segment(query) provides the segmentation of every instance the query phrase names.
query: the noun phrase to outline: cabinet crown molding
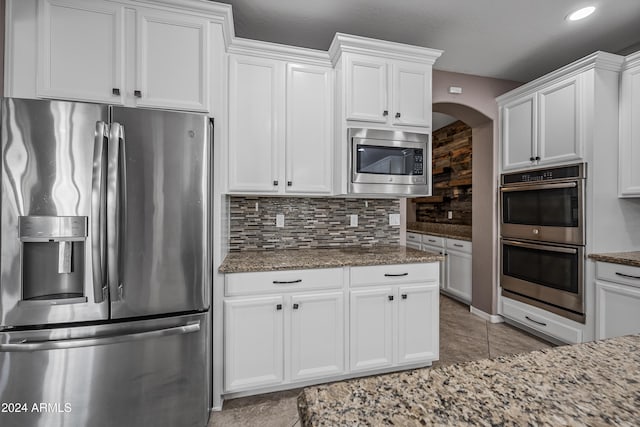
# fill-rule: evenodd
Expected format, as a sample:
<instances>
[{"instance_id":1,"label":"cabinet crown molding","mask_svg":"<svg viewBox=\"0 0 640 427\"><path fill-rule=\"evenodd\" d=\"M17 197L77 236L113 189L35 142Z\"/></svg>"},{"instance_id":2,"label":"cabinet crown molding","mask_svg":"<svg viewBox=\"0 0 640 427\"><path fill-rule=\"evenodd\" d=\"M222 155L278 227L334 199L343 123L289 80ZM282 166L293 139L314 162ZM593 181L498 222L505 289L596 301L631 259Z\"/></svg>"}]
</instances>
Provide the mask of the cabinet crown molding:
<instances>
[{"instance_id":1,"label":"cabinet crown molding","mask_svg":"<svg viewBox=\"0 0 640 427\"><path fill-rule=\"evenodd\" d=\"M623 68L623 70L624 70L640 65L640 51L639 51L626 56Z\"/></svg>"},{"instance_id":2,"label":"cabinet crown molding","mask_svg":"<svg viewBox=\"0 0 640 427\"><path fill-rule=\"evenodd\" d=\"M577 60L565 66L521 86L496 98L497 103L501 106L513 99L536 91L560 78L566 78L593 69L617 72L621 70L626 57L601 51L596 52Z\"/></svg>"},{"instance_id":3,"label":"cabinet crown molding","mask_svg":"<svg viewBox=\"0 0 640 427\"><path fill-rule=\"evenodd\" d=\"M323 51L280 44L236 37L228 48L228 53L235 54L255 56L291 62L330 67L332 66L327 53Z\"/></svg>"},{"instance_id":4,"label":"cabinet crown molding","mask_svg":"<svg viewBox=\"0 0 640 427\"><path fill-rule=\"evenodd\" d=\"M443 51L429 48L416 46L393 42L340 33L336 33L329 49L329 56L334 66L335 66L343 52L356 53L368 55L375 55L398 60L404 60L423 63L433 65L438 58L442 55Z\"/></svg>"}]
</instances>

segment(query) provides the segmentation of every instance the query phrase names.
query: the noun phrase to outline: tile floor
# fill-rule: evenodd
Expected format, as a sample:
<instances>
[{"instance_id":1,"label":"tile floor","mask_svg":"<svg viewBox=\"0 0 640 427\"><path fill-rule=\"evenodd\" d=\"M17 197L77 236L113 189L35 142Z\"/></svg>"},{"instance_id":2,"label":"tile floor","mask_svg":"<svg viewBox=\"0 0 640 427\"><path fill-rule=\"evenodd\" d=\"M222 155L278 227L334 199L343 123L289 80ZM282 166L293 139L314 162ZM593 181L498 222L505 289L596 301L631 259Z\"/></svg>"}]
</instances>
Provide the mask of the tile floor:
<instances>
[{"instance_id":1,"label":"tile floor","mask_svg":"<svg viewBox=\"0 0 640 427\"><path fill-rule=\"evenodd\" d=\"M433 365L440 366L460 362L534 350L551 347L551 344L503 323L491 324L470 313L467 306L445 296L440 297L440 360ZM267 427L298 427L299 423L296 402L299 389L273 393L225 401L222 412L213 412L208 427L256 426Z\"/></svg>"}]
</instances>

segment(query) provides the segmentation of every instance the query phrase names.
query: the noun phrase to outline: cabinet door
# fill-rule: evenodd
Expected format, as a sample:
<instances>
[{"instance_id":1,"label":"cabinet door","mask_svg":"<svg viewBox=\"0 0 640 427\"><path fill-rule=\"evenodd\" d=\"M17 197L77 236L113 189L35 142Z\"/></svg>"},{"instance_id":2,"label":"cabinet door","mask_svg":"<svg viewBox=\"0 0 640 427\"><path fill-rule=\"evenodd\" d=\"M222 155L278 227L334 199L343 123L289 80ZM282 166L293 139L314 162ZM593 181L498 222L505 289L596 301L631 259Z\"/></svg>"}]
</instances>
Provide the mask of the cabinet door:
<instances>
[{"instance_id":1,"label":"cabinet door","mask_svg":"<svg viewBox=\"0 0 640 427\"><path fill-rule=\"evenodd\" d=\"M472 254L447 249L447 279L444 290L452 295L457 297L467 303L471 303L472 283Z\"/></svg>"},{"instance_id":2,"label":"cabinet door","mask_svg":"<svg viewBox=\"0 0 640 427\"><path fill-rule=\"evenodd\" d=\"M350 367L352 371L357 371L391 366L393 362L393 334L394 290L389 287L359 290L350 291Z\"/></svg>"},{"instance_id":3,"label":"cabinet door","mask_svg":"<svg viewBox=\"0 0 640 427\"><path fill-rule=\"evenodd\" d=\"M640 197L640 158L640 64L623 72L620 95L620 150L619 148L620 162L619 193L621 197Z\"/></svg>"},{"instance_id":4,"label":"cabinet door","mask_svg":"<svg viewBox=\"0 0 640 427\"><path fill-rule=\"evenodd\" d=\"M169 12L140 8L137 12L137 84L133 91L138 106L155 107L207 112L209 88L208 79L208 20Z\"/></svg>"},{"instance_id":5,"label":"cabinet door","mask_svg":"<svg viewBox=\"0 0 640 427\"><path fill-rule=\"evenodd\" d=\"M291 380L300 380L344 373L344 300L342 291L327 293L291 296Z\"/></svg>"},{"instance_id":6,"label":"cabinet door","mask_svg":"<svg viewBox=\"0 0 640 427\"><path fill-rule=\"evenodd\" d=\"M612 283L596 281L596 339L602 339L636 333L640 333L640 288Z\"/></svg>"},{"instance_id":7,"label":"cabinet door","mask_svg":"<svg viewBox=\"0 0 640 427\"><path fill-rule=\"evenodd\" d=\"M535 93L534 94L521 98L503 106L501 110L502 130L502 144L503 170L522 168L531 166L535 158L534 147L536 136L535 122L536 102Z\"/></svg>"},{"instance_id":8,"label":"cabinet door","mask_svg":"<svg viewBox=\"0 0 640 427\"><path fill-rule=\"evenodd\" d=\"M538 150L539 164L557 163L582 158L582 152L580 130L580 79L576 76L539 91L539 129Z\"/></svg>"},{"instance_id":9,"label":"cabinet door","mask_svg":"<svg viewBox=\"0 0 640 427\"><path fill-rule=\"evenodd\" d=\"M426 65L401 62L393 63L393 79L392 103L393 107L390 112L392 123L395 125L418 126L427 127L431 126L432 105L431 102L431 67Z\"/></svg>"},{"instance_id":10,"label":"cabinet door","mask_svg":"<svg viewBox=\"0 0 640 427\"><path fill-rule=\"evenodd\" d=\"M286 99L286 192L299 193L331 193L332 149L332 113L333 109L332 82L332 70L328 68L294 64L287 64Z\"/></svg>"},{"instance_id":11,"label":"cabinet door","mask_svg":"<svg viewBox=\"0 0 640 427\"><path fill-rule=\"evenodd\" d=\"M423 286L412 286L400 287L398 293L398 364L437 360L439 353L439 289L436 283Z\"/></svg>"},{"instance_id":12,"label":"cabinet door","mask_svg":"<svg viewBox=\"0 0 640 427\"><path fill-rule=\"evenodd\" d=\"M386 60L356 55L350 55L346 60L346 119L380 123L386 123L388 118L388 88L387 65Z\"/></svg>"},{"instance_id":13,"label":"cabinet door","mask_svg":"<svg viewBox=\"0 0 640 427\"><path fill-rule=\"evenodd\" d=\"M230 59L229 116L229 151L228 174L230 191L264 193L277 193L279 186L285 184L278 181L278 143L280 131L281 109L284 101L282 96L284 75L281 62L267 59L232 55Z\"/></svg>"},{"instance_id":14,"label":"cabinet door","mask_svg":"<svg viewBox=\"0 0 640 427\"><path fill-rule=\"evenodd\" d=\"M123 58L123 6L114 2L83 0L45 0L39 4L39 31L37 96L41 97L100 102L115 104L122 104L124 75Z\"/></svg>"},{"instance_id":15,"label":"cabinet door","mask_svg":"<svg viewBox=\"0 0 640 427\"><path fill-rule=\"evenodd\" d=\"M252 388L262 386L280 384L283 380L284 349L283 342L283 313L284 309L282 296L270 297L250 298L224 301L224 382L226 391L232 391Z\"/></svg>"}]
</instances>

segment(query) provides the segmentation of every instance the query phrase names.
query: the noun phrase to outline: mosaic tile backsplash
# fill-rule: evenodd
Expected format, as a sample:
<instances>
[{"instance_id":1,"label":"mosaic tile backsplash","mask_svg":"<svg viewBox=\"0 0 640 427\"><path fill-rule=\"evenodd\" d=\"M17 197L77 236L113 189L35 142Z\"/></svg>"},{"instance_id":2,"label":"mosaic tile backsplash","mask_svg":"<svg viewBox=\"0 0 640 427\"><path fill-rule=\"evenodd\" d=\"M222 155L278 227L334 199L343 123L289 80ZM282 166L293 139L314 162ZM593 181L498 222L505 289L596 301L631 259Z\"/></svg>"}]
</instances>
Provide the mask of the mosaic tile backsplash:
<instances>
[{"instance_id":1,"label":"mosaic tile backsplash","mask_svg":"<svg viewBox=\"0 0 640 427\"><path fill-rule=\"evenodd\" d=\"M234 196L229 199L230 220L229 251L311 248L327 248L382 245L397 245L399 241L400 226L389 226L389 214L399 214L399 201L395 199L358 199L324 198L272 197L238 197ZM284 214L284 227L280 228L276 227L276 214ZM358 227L351 227L349 215L358 214Z\"/></svg>"}]
</instances>

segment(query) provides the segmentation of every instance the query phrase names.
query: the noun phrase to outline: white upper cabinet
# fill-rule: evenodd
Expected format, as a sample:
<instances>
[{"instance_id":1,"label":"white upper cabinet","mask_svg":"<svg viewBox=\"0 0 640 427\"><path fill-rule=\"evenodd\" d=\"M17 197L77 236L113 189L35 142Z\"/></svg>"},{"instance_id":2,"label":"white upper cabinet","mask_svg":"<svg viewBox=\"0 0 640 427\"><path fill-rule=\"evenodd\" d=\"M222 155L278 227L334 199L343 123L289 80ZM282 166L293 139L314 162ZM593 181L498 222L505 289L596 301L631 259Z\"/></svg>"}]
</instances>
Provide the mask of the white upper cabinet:
<instances>
[{"instance_id":1,"label":"white upper cabinet","mask_svg":"<svg viewBox=\"0 0 640 427\"><path fill-rule=\"evenodd\" d=\"M400 126L431 127L431 65L392 60L371 56L350 54L346 56L345 82L346 104L345 120L377 123L387 126Z\"/></svg>"},{"instance_id":2,"label":"white upper cabinet","mask_svg":"<svg viewBox=\"0 0 640 427\"><path fill-rule=\"evenodd\" d=\"M427 127L431 126L432 107L431 98L432 86L431 88L432 76L431 66L398 61L393 64L392 83L392 108L390 112L392 123L396 125Z\"/></svg>"},{"instance_id":3,"label":"white upper cabinet","mask_svg":"<svg viewBox=\"0 0 640 427\"><path fill-rule=\"evenodd\" d=\"M203 13L184 11L179 7L156 9L149 5L143 7L131 1L89 0L38 0L24 1L8 0L7 38L8 56L6 95L27 98L49 98L201 112L210 112L210 80L212 73L211 58L221 51L217 32L221 27L211 30L213 24L218 24L227 17L215 15L227 12L217 4L189 6L200 8ZM18 55L32 53L36 62L35 66L25 60L13 61ZM30 86L27 82L30 78L35 83Z\"/></svg>"},{"instance_id":4,"label":"white upper cabinet","mask_svg":"<svg viewBox=\"0 0 640 427\"><path fill-rule=\"evenodd\" d=\"M229 157L228 168L229 190L235 192L277 193L282 184L279 178L279 144L282 140L280 122L282 116L284 84L283 64L279 61L257 57L232 55L230 59L229 104Z\"/></svg>"},{"instance_id":5,"label":"white upper cabinet","mask_svg":"<svg viewBox=\"0 0 640 427\"><path fill-rule=\"evenodd\" d=\"M518 169L541 165L562 163L582 159L582 139L580 133L581 119L581 103L580 76L573 76L533 92L509 101L501 107L502 131L503 170Z\"/></svg>"},{"instance_id":6,"label":"white upper cabinet","mask_svg":"<svg viewBox=\"0 0 640 427\"><path fill-rule=\"evenodd\" d=\"M331 138L333 130L333 73L330 67L295 62L269 58L267 47L263 53L256 48L250 51L251 55L230 54L229 99L228 193L245 194L288 194L305 195L330 194L332 190L332 180L333 148ZM254 42L257 46L262 47L261 42Z\"/></svg>"},{"instance_id":7,"label":"white upper cabinet","mask_svg":"<svg viewBox=\"0 0 640 427\"><path fill-rule=\"evenodd\" d=\"M208 75L208 39L208 20L174 13L149 9L138 9L137 14L137 84L133 91L137 106L154 107L161 107L194 111L208 111L209 80Z\"/></svg>"},{"instance_id":8,"label":"white upper cabinet","mask_svg":"<svg viewBox=\"0 0 640 427\"><path fill-rule=\"evenodd\" d=\"M640 51L627 57L621 81L620 100L619 169L619 197L640 197L640 153Z\"/></svg>"},{"instance_id":9,"label":"white upper cabinet","mask_svg":"<svg viewBox=\"0 0 640 427\"><path fill-rule=\"evenodd\" d=\"M291 63L287 65L286 86L286 135L285 139L286 151L285 191L289 193L322 194L330 193L332 189L332 146L331 142L333 102L332 89L333 74L330 68Z\"/></svg>"},{"instance_id":10,"label":"white upper cabinet","mask_svg":"<svg viewBox=\"0 0 640 427\"><path fill-rule=\"evenodd\" d=\"M123 58L124 58L123 6L117 3L87 0L44 0L39 4L38 77L36 92L39 97L97 101L119 104L123 102L124 78Z\"/></svg>"},{"instance_id":11,"label":"white upper cabinet","mask_svg":"<svg viewBox=\"0 0 640 427\"><path fill-rule=\"evenodd\" d=\"M346 74L346 120L354 120L379 123L386 123L389 111L388 100L387 60L359 55L352 55L347 59Z\"/></svg>"},{"instance_id":12,"label":"white upper cabinet","mask_svg":"<svg viewBox=\"0 0 640 427\"><path fill-rule=\"evenodd\" d=\"M574 160L582 158L582 147L580 133L580 109L582 104L580 97L580 76L573 76L549 87L542 89L539 93L539 135L536 159L540 165Z\"/></svg>"}]
</instances>

